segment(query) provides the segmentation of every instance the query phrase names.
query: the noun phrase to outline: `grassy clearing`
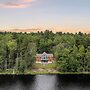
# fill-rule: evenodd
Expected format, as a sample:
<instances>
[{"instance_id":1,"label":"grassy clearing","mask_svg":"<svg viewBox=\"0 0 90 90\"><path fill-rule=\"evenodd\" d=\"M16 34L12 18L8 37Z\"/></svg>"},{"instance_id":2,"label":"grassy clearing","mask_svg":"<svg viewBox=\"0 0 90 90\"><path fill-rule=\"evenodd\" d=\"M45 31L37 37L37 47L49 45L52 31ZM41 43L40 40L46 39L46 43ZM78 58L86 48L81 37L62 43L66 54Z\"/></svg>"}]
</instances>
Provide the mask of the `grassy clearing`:
<instances>
[{"instance_id":1,"label":"grassy clearing","mask_svg":"<svg viewBox=\"0 0 90 90\"><path fill-rule=\"evenodd\" d=\"M33 65L33 69L41 69L39 68L46 69L56 69L56 63L54 62L55 63L47 64L42 64L36 63Z\"/></svg>"}]
</instances>

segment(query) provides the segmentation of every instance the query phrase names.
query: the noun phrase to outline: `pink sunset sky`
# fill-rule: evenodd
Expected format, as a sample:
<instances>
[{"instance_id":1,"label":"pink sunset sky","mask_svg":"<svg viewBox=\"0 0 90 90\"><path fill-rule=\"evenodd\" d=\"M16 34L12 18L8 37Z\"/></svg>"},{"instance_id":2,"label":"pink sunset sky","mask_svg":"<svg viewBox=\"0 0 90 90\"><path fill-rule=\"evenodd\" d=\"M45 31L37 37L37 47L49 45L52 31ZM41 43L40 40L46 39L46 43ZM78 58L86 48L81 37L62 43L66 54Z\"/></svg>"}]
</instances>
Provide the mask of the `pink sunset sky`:
<instances>
[{"instance_id":1,"label":"pink sunset sky","mask_svg":"<svg viewBox=\"0 0 90 90\"><path fill-rule=\"evenodd\" d=\"M86 33L90 33L90 0L0 0L0 31L9 31L14 32L12 31L20 32L31 32L42 31L47 30L45 29L52 30L54 32L60 31L65 32L71 32L73 33L81 31L82 32Z\"/></svg>"}]
</instances>

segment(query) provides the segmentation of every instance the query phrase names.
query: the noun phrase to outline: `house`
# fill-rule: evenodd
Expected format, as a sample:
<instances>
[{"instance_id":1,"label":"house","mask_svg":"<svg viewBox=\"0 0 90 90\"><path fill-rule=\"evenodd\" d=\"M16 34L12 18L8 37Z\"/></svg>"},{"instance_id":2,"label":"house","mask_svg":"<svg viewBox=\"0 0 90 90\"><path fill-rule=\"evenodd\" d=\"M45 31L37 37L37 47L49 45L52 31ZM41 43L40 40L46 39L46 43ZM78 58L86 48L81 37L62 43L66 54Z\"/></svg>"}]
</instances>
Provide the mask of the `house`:
<instances>
[{"instance_id":1,"label":"house","mask_svg":"<svg viewBox=\"0 0 90 90\"><path fill-rule=\"evenodd\" d=\"M53 54L48 54L45 52L42 54L36 54L36 63L53 63Z\"/></svg>"}]
</instances>

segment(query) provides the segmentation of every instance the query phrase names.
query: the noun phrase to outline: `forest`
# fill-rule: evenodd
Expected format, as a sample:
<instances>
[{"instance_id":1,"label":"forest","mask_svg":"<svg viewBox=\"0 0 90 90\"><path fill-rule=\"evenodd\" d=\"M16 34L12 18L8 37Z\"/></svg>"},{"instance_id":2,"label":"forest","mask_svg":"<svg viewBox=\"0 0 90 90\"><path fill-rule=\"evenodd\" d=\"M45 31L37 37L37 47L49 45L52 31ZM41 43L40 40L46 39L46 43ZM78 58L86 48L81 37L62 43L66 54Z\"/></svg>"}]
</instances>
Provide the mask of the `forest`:
<instances>
[{"instance_id":1,"label":"forest","mask_svg":"<svg viewBox=\"0 0 90 90\"><path fill-rule=\"evenodd\" d=\"M73 34L74 33L66 33L58 32L54 33L51 31L47 30L43 32L42 31L40 32L38 31L37 33L31 32L33 33L21 33L12 32L14 33L8 32L0 32L0 72L8 70L15 69L21 72L24 72L24 70L29 69L31 69L33 65L35 62L35 57L36 53L41 53L45 52L54 54L55 59L57 66L56 70L57 69L60 72L89 72L90 70L90 34L82 33L81 32Z\"/></svg>"}]
</instances>

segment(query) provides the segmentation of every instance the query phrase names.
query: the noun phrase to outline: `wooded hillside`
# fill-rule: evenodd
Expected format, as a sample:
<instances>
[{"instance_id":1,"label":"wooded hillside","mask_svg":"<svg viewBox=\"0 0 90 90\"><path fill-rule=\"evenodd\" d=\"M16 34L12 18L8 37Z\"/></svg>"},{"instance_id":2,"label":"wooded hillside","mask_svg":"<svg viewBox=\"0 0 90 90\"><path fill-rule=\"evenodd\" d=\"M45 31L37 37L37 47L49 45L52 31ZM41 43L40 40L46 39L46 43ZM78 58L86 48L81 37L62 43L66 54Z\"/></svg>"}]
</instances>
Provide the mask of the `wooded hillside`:
<instances>
[{"instance_id":1,"label":"wooded hillside","mask_svg":"<svg viewBox=\"0 0 90 90\"><path fill-rule=\"evenodd\" d=\"M29 68L30 69L35 61L35 57L36 53L41 53L45 52L49 53L53 53L55 58L56 58L57 68L60 72L64 71L65 72L81 72L90 71L90 35L88 34L84 34L80 32L77 34L57 32L58 33L53 33L52 31L46 30L45 32L29 33L16 33L4 32L0 32L0 71L3 71L9 69L16 69L20 71L24 71L24 70Z\"/></svg>"}]
</instances>

